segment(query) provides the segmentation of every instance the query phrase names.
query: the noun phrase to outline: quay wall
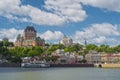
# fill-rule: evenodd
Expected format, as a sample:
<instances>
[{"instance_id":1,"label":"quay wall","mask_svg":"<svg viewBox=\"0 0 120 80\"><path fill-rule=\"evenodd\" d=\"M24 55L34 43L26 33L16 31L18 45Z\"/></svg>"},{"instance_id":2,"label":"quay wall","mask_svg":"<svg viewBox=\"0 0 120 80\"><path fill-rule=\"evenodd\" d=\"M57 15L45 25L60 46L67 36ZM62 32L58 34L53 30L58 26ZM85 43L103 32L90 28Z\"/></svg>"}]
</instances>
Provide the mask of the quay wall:
<instances>
[{"instance_id":1,"label":"quay wall","mask_svg":"<svg viewBox=\"0 0 120 80\"><path fill-rule=\"evenodd\" d=\"M50 64L50 67L94 67L94 64ZM21 65L20 64L10 63L0 63L0 67L21 67Z\"/></svg>"},{"instance_id":2,"label":"quay wall","mask_svg":"<svg viewBox=\"0 0 120 80\"><path fill-rule=\"evenodd\" d=\"M10 63L0 63L0 67L20 67L21 65L20 64Z\"/></svg>"},{"instance_id":3,"label":"quay wall","mask_svg":"<svg viewBox=\"0 0 120 80\"><path fill-rule=\"evenodd\" d=\"M51 67L94 67L94 64L50 64Z\"/></svg>"}]
</instances>

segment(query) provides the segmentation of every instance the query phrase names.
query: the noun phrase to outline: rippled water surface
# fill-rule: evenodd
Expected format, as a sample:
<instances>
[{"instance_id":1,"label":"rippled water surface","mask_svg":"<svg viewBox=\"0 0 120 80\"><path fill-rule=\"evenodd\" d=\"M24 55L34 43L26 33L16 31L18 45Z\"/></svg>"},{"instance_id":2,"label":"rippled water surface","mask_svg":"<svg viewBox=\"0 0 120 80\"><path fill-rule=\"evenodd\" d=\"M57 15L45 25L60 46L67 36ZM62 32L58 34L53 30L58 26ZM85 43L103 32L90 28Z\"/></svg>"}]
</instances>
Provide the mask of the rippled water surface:
<instances>
[{"instance_id":1,"label":"rippled water surface","mask_svg":"<svg viewBox=\"0 0 120 80\"><path fill-rule=\"evenodd\" d=\"M120 80L120 69L110 69L94 68L0 68L0 80Z\"/></svg>"}]
</instances>

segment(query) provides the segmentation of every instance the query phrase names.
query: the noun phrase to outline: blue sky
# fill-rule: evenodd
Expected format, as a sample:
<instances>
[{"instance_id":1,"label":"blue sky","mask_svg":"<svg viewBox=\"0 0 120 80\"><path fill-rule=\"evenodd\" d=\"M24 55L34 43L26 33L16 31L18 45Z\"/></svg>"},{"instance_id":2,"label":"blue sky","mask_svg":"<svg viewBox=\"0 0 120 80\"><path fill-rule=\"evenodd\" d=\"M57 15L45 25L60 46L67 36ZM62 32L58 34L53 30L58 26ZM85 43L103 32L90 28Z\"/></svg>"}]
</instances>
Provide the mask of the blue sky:
<instances>
[{"instance_id":1,"label":"blue sky","mask_svg":"<svg viewBox=\"0 0 120 80\"><path fill-rule=\"evenodd\" d=\"M102 45L100 44L116 45L120 44L120 5L119 0L71 0L0 0L0 39L1 41L3 37L8 37L10 41L14 42L16 37L18 34L22 34L26 26L34 26L37 31L38 35L46 40L46 42L51 43L55 43L60 41L64 35L66 35L70 38L72 38L75 43L82 43L83 45L85 38L89 44L93 44Z\"/></svg>"}]
</instances>

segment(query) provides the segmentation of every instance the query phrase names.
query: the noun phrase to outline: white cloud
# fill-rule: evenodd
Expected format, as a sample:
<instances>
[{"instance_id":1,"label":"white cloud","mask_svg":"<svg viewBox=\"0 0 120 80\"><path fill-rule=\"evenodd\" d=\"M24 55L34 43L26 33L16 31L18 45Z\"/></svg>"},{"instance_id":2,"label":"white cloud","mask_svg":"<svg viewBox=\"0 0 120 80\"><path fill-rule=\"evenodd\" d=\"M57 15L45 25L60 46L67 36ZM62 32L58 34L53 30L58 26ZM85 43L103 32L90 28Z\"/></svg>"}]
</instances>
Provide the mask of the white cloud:
<instances>
[{"instance_id":1,"label":"white cloud","mask_svg":"<svg viewBox=\"0 0 120 80\"><path fill-rule=\"evenodd\" d=\"M117 41L117 39L112 38L108 38L104 36L100 36L100 37L93 38L91 42L91 43L98 44L106 44L113 45L117 44L118 46L119 41Z\"/></svg>"},{"instance_id":2,"label":"white cloud","mask_svg":"<svg viewBox=\"0 0 120 80\"><path fill-rule=\"evenodd\" d=\"M49 30L43 33L44 34L39 34L40 37L45 39L46 40L59 40L63 37L63 33L59 31L55 31L53 32Z\"/></svg>"},{"instance_id":3,"label":"white cloud","mask_svg":"<svg viewBox=\"0 0 120 80\"><path fill-rule=\"evenodd\" d=\"M113 11L120 12L120 1L118 0L81 0L79 1L83 3L83 4L92 6L106 9Z\"/></svg>"},{"instance_id":4,"label":"white cloud","mask_svg":"<svg viewBox=\"0 0 120 80\"><path fill-rule=\"evenodd\" d=\"M59 25L69 21L74 22L83 21L86 17L86 13L82 8L81 3L80 5L79 1L75 0L76 1L70 0L65 0L67 1L61 0L45 0L45 5L44 5L46 9L48 9L49 12L44 11L36 7L34 7L30 5L22 5L21 0L0 0L0 16L3 16L9 19L15 20L23 22L31 22L35 24L42 25Z\"/></svg>"},{"instance_id":5,"label":"white cloud","mask_svg":"<svg viewBox=\"0 0 120 80\"><path fill-rule=\"evenodd\" d=\"M111 43L111 40L113 44L115 42L116 44L117 40L113 37L118 36L120 36L120 32L118 30L118 26L117 25L113 25L108 23L103 23L101 24L94 24L89 27L86 28L82 31L76 31L75 36L74 34L74 39L77 41L79 41L83 43L83 42L85 39L90 43L95 43L100 44L107 43Z\"/></svg>"},{"instance_id":6,"label":"white cloud","mask_svg":"<svg viewBox=\"0 0 120 80\"><path fill-rule=\"evenodd\" d=\"M79 0L46 0L45 3L45 8L46 8L56 14L62 17L67 21L71 21L75 22L82 21L87 17L86 12L83 10Z\"/></svg>"},{"instance_id":7,"label":"white cloud","mask_svg":"<svg viewBox=\"0 0 120 80\"><path fill-rule=\"evenodd\" d=\"M94 43L103 43L107 41L105 40L107 40L105 36L101 36L97 38L95 38L92 40L96 42Z\"/></svg>"},{"instance_id":8,"label":"white cloud","mask_svg":"<svg viewBox=\"0 0 120 80\"><path fill-rule=\"evenodd\" d=\"M14 28L9 28L11 29L1 29L0 32L0 40L1 40L5 37L7 37L10 41L14 42L18 34L24 33L23 32L23 30L18 30Z\"/></svg>"},{"instance_id":9,"label":"white cloud","mask_svg":"<svg viewBox=\"0 0 120 80\"><path fill-rule=\"evenodd\" d=\"M117 25L113 25L108 23L104 23L100 24L96 24L90 25L93 27L87 27L89 28L85 29L85 32L89 33L87 34L95 33L97 37L98 36L119 36L120 34L118 30L118 29Z\"/></svg>"},{"instance_id":10,"label":"white cloud","mask_svg":"<svg viewBox=\"0 0 120 80\"><path fill-rule=\"evenodd\" d=\"M47 12L41 10L37 8L30 5L22 5L20 0L0 0L0 15L5 17L9 19L15 20L23 22L30 22L40 25L58 25L63 23L64 21L64 19L63 19L55 14L54 14Z\"/></svg>"},{"instance_id":11,"label":"white cloud","mask_svg":"<svg viewBox=\"0 0 120 80\"><path fill-rule=\"evenodd\" d=\"M7 37L10 41L15 42L16 38L18 35L19 34L23 35L23 31L25 30L18 30L14 28L9 28L11 29L1 29L0 32L0 40L1 40L5 37ZM36 35L40 36L40 37L45 39L46 40L52 40L50 41L54 40L57 41L61 40L63 36L64 36L62 32L58 31L55 31L53 32L49 30L41 34L39 33Z\"/></svg>"}]
</instances>

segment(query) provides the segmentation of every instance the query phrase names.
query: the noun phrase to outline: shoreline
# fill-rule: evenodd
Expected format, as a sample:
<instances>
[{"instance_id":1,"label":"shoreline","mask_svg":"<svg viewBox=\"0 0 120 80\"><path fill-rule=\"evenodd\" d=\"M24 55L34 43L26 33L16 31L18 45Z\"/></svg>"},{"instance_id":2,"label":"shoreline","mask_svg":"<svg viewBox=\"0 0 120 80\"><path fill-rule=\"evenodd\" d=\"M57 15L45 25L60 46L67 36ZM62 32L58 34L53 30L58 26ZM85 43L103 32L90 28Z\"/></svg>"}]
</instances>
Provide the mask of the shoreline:
<instances>
[{"instance_id":1,"label":"shoreline","mask_svg":"<svg viewBox=\"0 0 120 80\"><path fill-rule=\"evenodd\" d=\"M94 64L90 64L86 63L82 64L83 63L79 64L50 64L50 67L95 67ZM9 63L0 63L0 67L21 67L21 64Z\"/></svg>"},{"instance_id":2,"label":"shoreline","mask_svg":"<svg viewBox=\"0 0 120 80\"><path fill-rule=\"evenodd\" d=\"M0 63L0 67L21 67L21 64L11 63Z\"/></svg>"},{"instance_id":3,"label":"shoreline","mask_svg":"<svg viewBox=\"0 0 120 80\"><path fill-rule=\"evenodd\" d=\"M91 64L86 63L82 64L50 64L51 67L94 67L94 64Z\"/></svg>"},{"instance_id":4,"label":"shoreline","mask_svg":"<svg viewBox=\"0 0 120 80\"><path fill-rule=\"evenodd\" d=\"M94 63L95 67L102 68L120 68L120 64L118 63L110 63L106 64L95 64Z\"/></svg>"},{"instance_id":5,"label":"shoreline","mask_svg":"<svg viewBox=\"0 0 120 80\"><path fill-rule=\"evenodd\" d=\"M108 63L110 64L92 64L86 63L82 64L83 63L79 64L50 64L50 67L83 67L87 68L88 67L101 68L120 68L120 64L116 63L118 64ZM0 63L0 67L21 67L21 64L11 63Z\"/></svg>"}]
</instances>

